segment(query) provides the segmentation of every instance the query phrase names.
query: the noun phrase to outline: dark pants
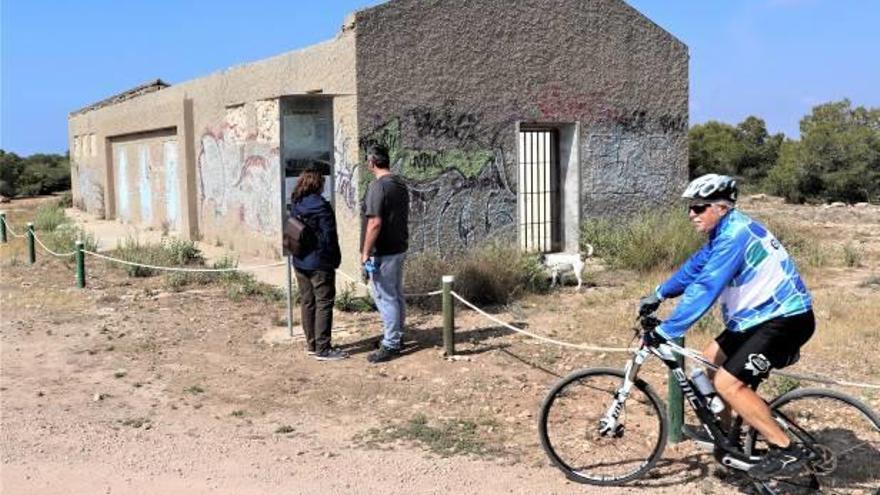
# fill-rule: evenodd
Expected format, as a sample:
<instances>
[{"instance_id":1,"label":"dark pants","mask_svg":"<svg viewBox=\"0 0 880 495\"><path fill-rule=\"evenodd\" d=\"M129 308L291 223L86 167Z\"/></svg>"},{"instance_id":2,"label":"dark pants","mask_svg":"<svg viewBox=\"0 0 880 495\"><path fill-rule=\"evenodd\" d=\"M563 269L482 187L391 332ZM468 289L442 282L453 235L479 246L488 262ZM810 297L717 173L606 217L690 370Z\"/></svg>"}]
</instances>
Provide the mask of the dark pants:
<instances>
[{"instance_id":1,"label":"dark pants","mask_svg":"<svg viewBox=\"0 0 880 495\"><path fill-rule=\"evenodd\" d=\"M301 300L301 320L307 343L308 349L320 353L331 350L331 334L333 310L335 298L335 271L309 271L296 269L295 272Z\"/></svg>"}]
</instances>

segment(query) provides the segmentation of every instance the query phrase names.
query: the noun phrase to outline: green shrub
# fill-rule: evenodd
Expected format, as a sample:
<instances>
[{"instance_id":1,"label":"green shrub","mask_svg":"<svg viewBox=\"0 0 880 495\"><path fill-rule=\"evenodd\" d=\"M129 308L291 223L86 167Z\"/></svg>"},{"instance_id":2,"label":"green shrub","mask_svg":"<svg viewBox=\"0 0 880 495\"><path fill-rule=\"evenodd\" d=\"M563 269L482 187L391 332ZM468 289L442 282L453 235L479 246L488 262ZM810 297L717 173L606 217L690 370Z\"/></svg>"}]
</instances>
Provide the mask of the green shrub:
<instances>
[{"instance_id":1,"label":"green shrub","mask_svg":"<svg viewBox=\"0 0 880 495\"><path fill-rule=\"evenodd\" d=\"M53 232L58 226L71 221L66 216L63 210L59 207L57 203L50 203L39 207L35 214L33 223L36 230L46 232Z\"/></svg>"},{"instance_id":2,"label":"green shrub","mask_svg":"<svg viewBox=\"0 0 880 495\"><path fill-rule=\"evenodd\" d=\"M357 296L354 283L351 282L346 284L342 291L337 294L335 301L335 308L339 311L360 313L361 312L370 312L376 310L371 298L362 296Z\"/></svg>"},{"instance_id":3,"label":"green shrub","mask_svg":"<svg viewBox=\"0 0 880 495\"><path fill-rule=\"evenodd\" d=\"M115 256L126 261L147 265L167 267L184 266L189 266L193 265L200 266L204 264L204 259L193 241L165 238L156 244L141 244L137 238L128 237L117 248L114 252ZM125 265L119 265L124 267L129 276L136 277L149 277L157 274L157 270L141 266Z\"/></svg>"},{"instance_id":4,"label":"green shrub","mask_svg":"<svg viewBox=\"0 0 880 495\"><path fill-rule=\"evenodd\" d=\"M695 231L685 211L676 209L642 212L628 219L614 218L598 218L585 221L581 227L581 250L586 251L586 244L593 245L596 254L612 267L635 270L645 272L657 269L669 270L678 267L705 242L705 237Z\"/></svg>"},{"instance_id":5,"label":"green shrub","mask_svg":"<svg viewBox=\"0 0 880 495\"><path fill-rule=\"evenodd\" d=\"M57 203L58 207L62 209L67 208L71 208L73 205L73 199L71 191L64 191L59 197Z\"/></svg>"},{"instance_id":6,"label":"green shrub","mask_svg":"<svg viewBox=\"0 0 880 495\"><path fill-rule=\"evenodd\" d=\"M419 253L408 259L405 274L405 294L424 294L440 289L442 276L451 275L455 276L454 290L464 298L478 305L489 305L506 304L525 292L542 293L549 289L549 279L538 254L522 253L516 248L498 244L487 244L468 253L447 259L443 259L432 253ZM415 305L427 309L436 309L440 307L440 297L425 297L412 300Z\"/></svg>"},{"instance_id":7,"label":"green shrub","mask_svg":"<svg viewBox=\"0 0 880 495\"><path fill-rule=\"evenodd\" d=\"M85 231L85 230L77 225L70 223L63 223L54 230L38 236L40 239L49 249L57 253L68 253L73 252L76 248L76 241L79 240L83 241L83 250L97 252L97 242L94 235Z\"/></svg>"}]
</instances>

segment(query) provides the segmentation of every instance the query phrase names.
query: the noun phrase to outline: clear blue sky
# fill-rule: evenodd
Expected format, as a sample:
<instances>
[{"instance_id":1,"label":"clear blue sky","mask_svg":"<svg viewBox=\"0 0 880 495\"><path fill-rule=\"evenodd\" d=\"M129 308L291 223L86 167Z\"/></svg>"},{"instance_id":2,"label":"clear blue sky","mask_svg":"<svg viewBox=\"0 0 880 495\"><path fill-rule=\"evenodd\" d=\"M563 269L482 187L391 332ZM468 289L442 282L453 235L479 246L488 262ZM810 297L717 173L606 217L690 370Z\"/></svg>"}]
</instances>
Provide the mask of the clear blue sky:
<instances>
[{"instance_id":1,"label":"clear blue sky","mask_svg":"<svg viewBox=\"0 0 880 495\"><path fill-rule=\"evenodd\" d=\"M348 12L381 2L374 0L256 0L249 2L182 0L0 0L0 147L24 155L39 152L65 152L67 113L151 79L160 78L175 84L234 65L253 61L334 37ZM765 118L771 131L796 137L799 119L818 103L849 97L856 105L880 106L880 0L630 0L631 4L690 46L691 59L691 124L714 120L737 123L750 114Z\"/></svg>"}]
</instances>

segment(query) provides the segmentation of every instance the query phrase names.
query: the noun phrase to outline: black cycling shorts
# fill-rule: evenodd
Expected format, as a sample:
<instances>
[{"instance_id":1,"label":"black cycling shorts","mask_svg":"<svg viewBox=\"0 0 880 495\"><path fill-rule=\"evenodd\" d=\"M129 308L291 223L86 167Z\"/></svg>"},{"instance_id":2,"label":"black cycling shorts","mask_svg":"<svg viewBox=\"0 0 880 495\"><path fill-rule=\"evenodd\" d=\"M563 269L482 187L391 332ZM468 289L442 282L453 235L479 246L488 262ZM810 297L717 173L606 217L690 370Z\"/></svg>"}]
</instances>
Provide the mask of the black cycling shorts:
<instances>
[{"instance_id":1,"label":"black cycling shorts","mask_svg":"<svg viewBox=\"0 0 880 495\"><path fill-rule=\"evenodd\" d=\"M788 317L779 317L760 324L743 332L735 332L727 330L717 337L716 341L727 358L721 367L743 382L755 388L767 376L773 368L783 368L794 363L798 358L800 349L813 335L815 328L815 318L811 309L806 312Z\"/></svg>"}]
</instances>

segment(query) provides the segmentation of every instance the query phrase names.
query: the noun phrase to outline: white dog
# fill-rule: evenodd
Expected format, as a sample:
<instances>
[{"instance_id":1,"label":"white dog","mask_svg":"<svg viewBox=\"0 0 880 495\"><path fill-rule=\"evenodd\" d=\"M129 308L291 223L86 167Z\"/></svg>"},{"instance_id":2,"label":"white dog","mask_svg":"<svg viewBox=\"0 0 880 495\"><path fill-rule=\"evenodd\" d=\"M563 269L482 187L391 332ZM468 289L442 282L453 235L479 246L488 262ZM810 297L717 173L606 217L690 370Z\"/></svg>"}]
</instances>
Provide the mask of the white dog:
<instances>
[{"instance_id":1,"label":"white dog","mask_svg":"<svg viewBox=\"0 0 880 495\"><path fill-rule=\"evenodd\" d=\"M577 279L577 290L581 289L583 282L582 275L585 264L584 260L592 256L594 251L593 247L587 243L587 253L548 253L543 256L543 263L552 275L551 287L555 287L561 275L571 271Z\"/></svg>"}]
</instances>

